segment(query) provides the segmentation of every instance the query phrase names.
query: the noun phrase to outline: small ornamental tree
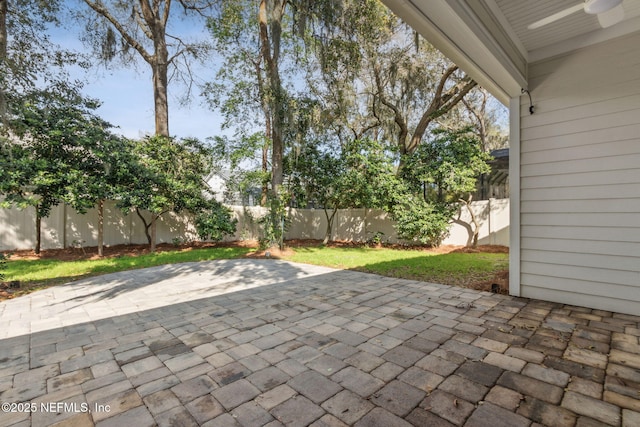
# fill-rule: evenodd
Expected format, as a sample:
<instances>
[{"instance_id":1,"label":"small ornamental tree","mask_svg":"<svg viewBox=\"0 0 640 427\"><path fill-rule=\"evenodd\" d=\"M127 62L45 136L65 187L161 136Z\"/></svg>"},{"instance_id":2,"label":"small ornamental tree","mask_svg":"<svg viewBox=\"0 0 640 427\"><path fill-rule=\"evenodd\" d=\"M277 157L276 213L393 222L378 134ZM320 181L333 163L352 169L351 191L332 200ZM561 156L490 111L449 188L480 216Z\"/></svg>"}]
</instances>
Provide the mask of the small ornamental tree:
<instances>
[{"instance_id":1,"label":"small ornamental tree","mask_svg":"<svg viewBox=\"0 0 640 427\"><path fill-rule=\"evenodd\" d=\"M214 224L221 224L221 219L226 218L218 232L222 233L235 227L226 208L211 201L212 195L203 179L210 174L212 163L211 148L196 139L177 139L151 135L135 143L134 151L136 162L129 172L131 176L128 185L119 187L118 206L134 210L144 225L145 232L151 251L155 251L157 222L161 216L169 212L179 213L185 211L195 214L203 231L201 235L209 236L215 239ZM218 218L212 221L203 217L208 212L209 217ZM146 217L142 210L150 211L150 218Z\"/></svg>"},{"instance_id":2,"label":"small ornamental tree","mask_svg":"<svg viewBox=\"0 0 640 427\"><path fill-rule=\"evenodd\" d=\"M400 237L409 240L417 240L424 244L438 245L446 235L452 218L460 206L460 202L469 200L469 194L475 190L476 179L480 174L490 172L490 167L487 162L491 159L490 155L483 151L479 139L467 127L459 130L450 130L440 129L433 132L434 139L418 146L412 154L405 156L405 165L400 174L407 191L400 194L392 210L394 219L398 222L397 229Z\"/></svg>"},{"instance_id":3,"label":"small ornamental tree","mask_svg":"<svg viewBox=\"0 0 640 427\"><path fill-rule=\"evenodd\" d=\"M98 255L103 256L104 240L104 205L106 200L115 200L118 196L120 187L127 185L130 179L130 171L135 165L135 158L133 154L133 145L130 140L102 130L94 134L92 138L86 140L86 145L81 148L86 152L81 173L77 180L74 180L68 192L73 197L67 202L79 212L84 213L90 208L96 208L98 215L97 233Z\"/></svg>"},{"instance_id":4,"label":"small ornamental tree","mask_svg":"<svg viewBox=\"0 0 640 427\"><path fill-rule=\"evenodd\" d=\"M10 125L13 131L13 138L3 137L0 164L0 194L4 195L3 206L17 205L22 208L33 205L36 212L36 239L35 252L40 254L41 244L41 226L42 218L46 218L54 207L63 202L67 203L81 212L94 205L88 177L95 173L97 160L94 148L108 137L108 124L93 114L97 104L93 101L76 96L72 98L57 97L43 91L34 91L19 104L14 104L11 113Z\"/></svg>"}]
</instances>

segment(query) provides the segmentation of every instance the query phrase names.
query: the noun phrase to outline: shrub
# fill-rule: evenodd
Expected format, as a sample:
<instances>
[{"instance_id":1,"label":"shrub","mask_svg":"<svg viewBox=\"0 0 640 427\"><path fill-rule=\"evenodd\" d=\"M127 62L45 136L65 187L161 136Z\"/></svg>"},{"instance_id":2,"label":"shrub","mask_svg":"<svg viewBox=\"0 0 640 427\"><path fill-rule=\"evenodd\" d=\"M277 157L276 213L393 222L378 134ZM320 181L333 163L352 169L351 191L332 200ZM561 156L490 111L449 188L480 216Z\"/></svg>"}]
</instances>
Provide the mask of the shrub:
<instances>
[{"instance_id":1,"label":"shrub","mask_svg":"<svg viewBox=\"0 0 640 427\"><path fill-rule=\"evenodd\" d=\"M392 214L393 218L396 222L396 229L400 238L409 241L418 242L432 246L438 246L447 237L450 224L449 221L451 214L445 209L429 203L420 197L416 197L408 194L405 201L394 206L392 210Z\"/></svg>"},{"instance_id":2,"label":"shrub","mask_svg":"<svg viewBox=\"0 0 640 427\"><path fill-rule=\"evenodd\" d=\"M262 235L259 239L259 244L261 249L265 249L277 245L280 249L284 249L284 235L289 225L290 221L287 217L286 212L286 208L289 201L289 195L284 193L276 197L272 196L268 198L268 210L267 214L260 218L258 222L262 227Z\"/></svg>"},{"instance_id":3,"label":"shrub","mask_svg":"<svg viewBox=\"0 0 640 427\"><path fill-rule=\"evenodd\" d=\"M232 218L232 211L215 200L211 200L208 207L199 211L195 217L195 224L199 237L203 240L221 241L227 235L232 235L236 232L237 219Z\"/></svg>"}]
</instances>

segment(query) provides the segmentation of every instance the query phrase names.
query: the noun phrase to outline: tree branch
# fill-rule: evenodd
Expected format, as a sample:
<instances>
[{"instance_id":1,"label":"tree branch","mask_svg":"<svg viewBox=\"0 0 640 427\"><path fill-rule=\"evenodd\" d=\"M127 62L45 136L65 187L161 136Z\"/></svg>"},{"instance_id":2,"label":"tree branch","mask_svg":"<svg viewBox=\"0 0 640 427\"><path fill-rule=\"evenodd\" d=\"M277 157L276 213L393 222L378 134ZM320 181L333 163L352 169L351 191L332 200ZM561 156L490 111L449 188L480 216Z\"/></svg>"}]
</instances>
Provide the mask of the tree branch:
<instances>
[{"instance_id":1,"label":"tree branch","mask_svg":"<svg viewBox=\"0 0 640 427\"><path fill-rule=\"evenodd\" d=\"M430 123L450 111L457 103L461 101L464 97L478 83L467 76L443 95L442 93L447 79L459 68L456 66L451 66L444 73L440 81L432 102L422 116L411 138L407 151L410 152L414 151L421 141Z\"/></svg>"},{"instance_id":2,"label":"tree branch","mask_svg":"<svg viewBox=\"0 0 640 427\"><path fill-rule=\"evenodd\" d=\"M400 129L397 142L402 154L407 152L406 140L408 135L408 128L403 116L399 108L387 100L383 91L384 91L380 76L380 67L377 65L374 66L374 76L377 88L378 96L382 104L391 109L394 114L394 121Z\"/></svg>"},{"instance_id":3,"label":"tree branch","mask_svg":"<svg viewBox=\"0 0 640 427\"><path fill-rule=\"evenodd\" d=\"M163 12L162 21L162 25L165 29L168 21L171 4L171 0L165 0L165 8Z\"/></svg>"},{"instance_id":4,"label":"tree branch","mask_svg":"<svg viewBox=\"0 0 640 427\"><path fill-rule=\"evenodd\" d=\"M89 7L109 21L121 35L143 58L147 62L151 64L154 58L152 54L151 56L140 43L133 38L119 22L102 4L95 1L88 0L84 0Z\"/></svg>"},{"instance_id":5,"label":"tree branch","mask_svg":"<svg viewBox=\"0 0 640 427\"><path fill-rule=\"evenodd\" d=\"M137 8L134 4L133 8L136 21L141 29L145 35L145 36L151 40L153 40L153 35L148 25L145 21L144 18L141 13L139 8Z\"/></svg>"}]
</instances>

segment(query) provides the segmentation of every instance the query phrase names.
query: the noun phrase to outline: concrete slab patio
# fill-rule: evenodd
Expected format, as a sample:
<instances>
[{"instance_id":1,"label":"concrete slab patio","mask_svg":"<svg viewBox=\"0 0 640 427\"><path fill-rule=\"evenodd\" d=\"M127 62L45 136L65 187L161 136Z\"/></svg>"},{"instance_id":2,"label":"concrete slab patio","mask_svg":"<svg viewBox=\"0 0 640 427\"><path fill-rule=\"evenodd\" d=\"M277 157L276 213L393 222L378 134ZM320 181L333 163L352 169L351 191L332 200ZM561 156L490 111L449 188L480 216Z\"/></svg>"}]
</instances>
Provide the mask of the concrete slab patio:
<instances>
[{"instance_id":1,"label":"concrete slab patio","mask_svg":"<svg viewBox=\"0 0 640 427\"><path fill-rule=\"evenodd\" d=\"M454 426L640 426L640 317L497 295L433 284L271 260L244 259L181 264L106 275L44 290L21 298L0 303L0 426L197 426Z\"/></svg>"}]
</instances>

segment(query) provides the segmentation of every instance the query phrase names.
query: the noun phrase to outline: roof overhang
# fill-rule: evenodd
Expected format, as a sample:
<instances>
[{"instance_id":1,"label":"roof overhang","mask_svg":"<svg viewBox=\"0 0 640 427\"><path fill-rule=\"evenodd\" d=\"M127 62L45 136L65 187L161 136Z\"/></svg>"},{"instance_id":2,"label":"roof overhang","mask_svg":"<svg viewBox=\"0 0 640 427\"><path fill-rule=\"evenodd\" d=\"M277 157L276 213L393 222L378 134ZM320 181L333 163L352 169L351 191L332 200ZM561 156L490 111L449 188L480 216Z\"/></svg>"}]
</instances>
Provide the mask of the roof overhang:
<instances>
[{"instance_id":1,"label":"roof overhang","mask_svg":"<svg viewBox=\"0 0 640 427\"><path fill-rule=\"evenodd\" d=\"M527 87L527 61L521 47L515 44L512 37L504 31L502 25L496 22L487 22L495 19L484 2L468 2L460 0L382 0L390 9L503 103L508 106L509 99L521 95L521 89Z\"/></svg>"}]
</instances>

